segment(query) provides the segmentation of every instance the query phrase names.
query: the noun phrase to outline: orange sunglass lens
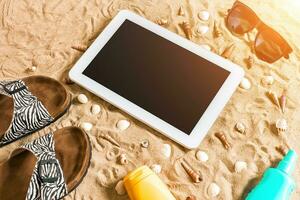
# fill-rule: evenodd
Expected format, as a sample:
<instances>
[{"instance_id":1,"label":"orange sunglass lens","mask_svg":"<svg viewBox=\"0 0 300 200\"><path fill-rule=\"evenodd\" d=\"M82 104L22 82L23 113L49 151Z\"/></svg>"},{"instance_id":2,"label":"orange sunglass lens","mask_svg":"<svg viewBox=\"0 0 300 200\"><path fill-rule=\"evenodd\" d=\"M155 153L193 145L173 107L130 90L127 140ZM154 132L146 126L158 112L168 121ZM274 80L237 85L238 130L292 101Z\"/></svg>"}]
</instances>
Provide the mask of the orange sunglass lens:
<instances>
[{"instance_id":1,"label":"orange sunglass lens","mask_svg":"<svg viewBox=\"0 0 300 200\"><path fill-rule=\"evenodd\" d=\"M287 48L286 43L279 34L271 29L267 29L267 30L262 31L258 34L256 39L255 42L255 52L258 58L269 63L272 63L276 61L281 58L284 54L283 50Z\"/></svg>"},{"instance_id":2,"label":"orange sunglass lens","mask_svg":"<svg viewBox=\"0 0 300 200\"><path fill-rule=\"evenodd\" d=\"M255 13L247 7L242 5L235 5L230 11L227 18L227 26L231 32L235 33L236 34L243 34L250 31L258 24L259 20Z\"/></svg>"}]
</instances>

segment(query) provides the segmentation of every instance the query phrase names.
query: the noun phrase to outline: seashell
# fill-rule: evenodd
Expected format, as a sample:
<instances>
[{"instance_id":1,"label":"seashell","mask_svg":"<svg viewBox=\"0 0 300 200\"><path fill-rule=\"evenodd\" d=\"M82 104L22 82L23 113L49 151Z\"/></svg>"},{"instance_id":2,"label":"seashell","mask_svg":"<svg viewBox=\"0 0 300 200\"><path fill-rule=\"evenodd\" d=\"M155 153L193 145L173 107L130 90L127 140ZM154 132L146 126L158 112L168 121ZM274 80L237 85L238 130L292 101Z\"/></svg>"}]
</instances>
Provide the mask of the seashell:
<instances>
[{"instance_id":1,"label":"seashell","mask_svg":"<svg viewBox=\"0 0 300 200\"><path fill-rule=\"evenodd\" d=\"M211 51L211 47L209 45L205 44L202 44L199 46L209 51Z\"/></svg>"},{"instance_id":2,"label":"seashell","mask_svg":"<svg viewBox=\"0 0 300 200\"><path fill-rule=\"evenodd\" d=\"M251 81L250 83L249 79L245 78L243 78L240 84L240 87L246 90L249 90L251 87Z\"/></svg>"},{"instance_id":3,"label":"seashell","mask_svg":"<svg viewBox=\"0 0 300 200\"><path fill-rule=\"evenodd\" d=\"M73 45L71 48L78 51L83 52L85 52L87 48L87 46L85 45Z\"/></svg>"},{"instance_id":4,"label":"seashell","mask_svg":"<svg viewBox=\"0 0 300 200\"><path fill-rule=\"evenodd\" d=\"M78 102L83 103L81 104L85 104L89 101L88 100L87 96L83 94L79 94L77 97Z\"/></svg>"},{"instance_id":5,"label":"seashell","mask_svg":"<svg viewBox=\"0 0 300 200\"><path fill-rule=\"evenodd\" d=\"M228 141L224 133L220 132L216 132L218 133L215 133L215 137L217 137L223 145L226 150L227 148L227 150L231 148L231 146Z\"/></svg>"},{"instance_id":6,"label":"seashell","mask_svg":"<svg viewBox=\"0 0 300 200\"><path fill-rule=\"evenodd\" d=\"M196 152L196 156L197 160L204 162L208 161L209 158L206 152L200 150Z\"/></svg>"},{"instance_id":7,"label":"seashell","mask_svg":"<svg viewBox=\"0 0 300 200\"><path fill-rule=\"evenodd\" d=\"M208 11L204 10L198 13L199 20L200 19L204 21L207 21L209 19L210 15L210 13Z\"/></svg>"},{"instance_id":8,"label":"seashell","mask_svg":"<svg viewBox=\"0 0 300 200\"><path fill-rule=\"evenodd\" d=\"M130 126L130 122L127 120L119 120L116 126L120 131L124 131L125 130Z\"/></svg>"},{"instance_id":9,"label":"seashell","mask_svg":"<svg viewBox=\"0 0 300 200\"><path fill-rule=\"evenodd\" d=\"M38 69L37 68L36 66L32 66L28 68L28 71L33 72L34 72Z\"/></svg>"},{"instance_id":10,"label":"seashell","mask_svg":"<svg viewBox=\"0 0 300 200\"><path fill-rule=\"evenodd\" d=\"M278 119L276 122L276 127L278 131L279 134L285 132L287 130L288 126L287 121L286 120L282 118L283 119Z\"/></svg>"},{"instance_id":11,"label":"seashell","mask_svg":"<svg viewBox=\"0 0 300 200\"><path fill-rule=\"evenodd\" d=\"M270 91L269 90L268 95L271 99L274 104L279 108L280 108L280 103L278 97L276 93L272 91Z\"/></svg>"},{"instance_id":12,"label":"seashell","mask_svg":"<svg viewBox=\"0 0 300 200\"><path fill-rule=\"evenodd\" d=\"M155 22L158 22L156 23L162 26L163 25L164 25L168 24L168 20L166 19L160 18L162 19L159 19Z\"/></svg>"},{"instance_id":13,"label":"seashell","mask_svg":"<svg viewBox=\"0 0 300 200\"><path fill-rule=\"evenodd\" d=\"M163 152L161 152L164 157L169 158L171 155L171 146L168 144L163 144L163 146L161 150Z\"/></svg>"},{"instance_id":14,"label":"seashell","mask_svg":"<svg viewBox=\"0 0 300 200\"><path fill-rule=\"evenodd\" d=\"M157 164L153 164L153 166L152 164L150 168L157 174L161 173L162 168L161 165Z\"/></svg>"},{"instance_id":15,"label":"seashell","mask_svg":"<svg viewBox=\"0 0 300 200\"><path fill-rule=\"evenodd\" d=\"M214 37L217 38L221 36L222 34L222 33L219 28L218 29L217 23L218 22L214 21L213 32Z\"/></svg>"},{"instance_id":16,"label":"seashell","mask_svg":"<svg viewBox=\"0 0 300 200\"><path fill-rule=\"evenodd\" d=\"M114 139L109 135L105 134L101 134L100 137L108 141L112 144L118 147L120 147L120 144Z\"/></svg>"},{"instance_id":17,"label":"seashell","mask_svg":"<svg viewBox=\"0 0 300 200\"><path fill-rule=\"evenodd\" d=\"M190 40L192 39L192 30L189 22L185 21L183 22L180 24L179 24L182 29L184 32L187 38Z\"/></svg>"},{"instance_id":18,"label":"seashell","mask_svg":"<svg viewBox=\"0 0 300 200\"><path fill-rule=\"evenodd\" d=\"M227 59L232 55L233 51L235 48L234 44L229 45L226 49L225 47L225 49L222 53L221 56L225 58L226 59Z\"/></svg>"},{"instance_id":19,"label":"seashell","mask_svg":"<svg viewBox=\"0 0 300 200\"><path fill-rule=\"evenodd\" d=\"M143 140L141 143L141 147L146 148L150 147L149 146L149 140Z\"/></svg>"},{"instance_id":20,"label":"seashell","mask_svg":"<svg viewBox=\"0 0 300 200\"><path fill-rule=\"evenodd\" d=\"M285 156L287 154L287 150L281 145L280 146L276 146L275 148L277 152L278 151L281 155Z\"/></svg>"},{"instance_id":21,"label":"seashell","mask_svg":"<svg viewBox=\"0 0 300 200\"><path fill-rule=\"evenodd\" d=\"M247 163L243 161L237 161L235 164L235 172L237 173L241 173L242 171L247 169Z\"/></svg>"},{"instance_id":22,"label":"seashell","mask_svg":"<svg viewBox=\"0 0 300 200\"><path fill-rule=\"evenodd\" d=\"M286 90L284 90L282 95L281 96L279 100L281 111L282 109L282 113L284 113L286 108Z\"/></svg>"},{"instance_id":23,"label":"seashell","mask_svg":"<svg viewBox=\"0 0 300 200\"><path fill-rule=\"evenodd\" d=\"M274 82L274 77L270 75L267 75L269 76L265 76L262 80L262 83L265 85L272 85Z\"/></svg>"},{"instance_id":24,"label":"seashell","mask_svg":"<svg viewBox=\"0 0 300 200\"><path fill-rule=\"evenodd\" d=\"M84 131L88 132L89 131L93 128L93 125L91 123L87 122L83 122L82 124L81 122L81 127Z\"/></svg>"},{"instance_id":25,"label":"seashell","mask_svg":"<svg viewBox=\"0 0 300 200\"><path fill-rule=\"evenodd\" d=\"M179 10L178 11L178 15L180 16L184 16L185 14L183 7L184 6L180 6Z\"/></svg>"},{"instance_id":26,"label":"seashell","mask_svg":"<svg viewBox=\"0 0 300 200\"><path fill-rule=\"evenodd\" d=\"M211 183L208 188L208 195L212 197L215 197L219 195L220 191L220 187L215 183Z\"/></svg>"},{"instance_id":27,"label":"seashell","mask_svg":"<svg viewBox=\"0 0 300 200\"><path fill-rule=\"evenodd\" d=\"M100 113L101 111L101 107L97 104L93 104L91 108L91 113L94 115L96 115Z\"/></svg>"},{"instance_id":28,"label":"seashell","mask_svg":"<svg viewBox=\"0 0 300 200\"><path fill-rule=\"evenodd\" d=\"M116 191L118 195L125 195L126 194L126 190L125 189L123 180L121 180L116 184L115 188L115 192Z\"/></svg>"},{"instance_id":29,"label":"seashell","mask_svg":"<svg viewBox=\"0 0 300 200\"><path fill-rule=\"evenodd\" d=\"M192 168L187 162L183 160L181 163L182 166L186 172L191 178L195 183L198 183L202 181L202 177L196 172Z\"/></svg>"},{"instance_id":30,"label":"seashell","mask_svg":"<svg viewBox=\"0 0 300 200\"><path fill-rule=\"evenodd\" d=\"M110 151L109 150L106 154L106 159L109 161L113 160L116 156L114 152Z\"/></svg>"},{"instance_id":31,"label":"seashell","mask_svg":"<svg viewBox=\"0 0 300 200\"><path fill-rule=\"evenodd\" d=\"M237 131L243 134L244 134L246 129L245 125L241 122L236 123L236 126L235 127Z\"/></svg>"},{"instance_id":32,"label":"seashell","mask_svg":"<svg viewBox=\"0 0 300 200\"><path fill-rule=\"evenodd\" d=\"M199 25L197 31L199 33L203 35L207 33L209 29L209 27L205 25Z\"/></svg>"},{"instance_id":33,"label":"seashell","mask_svg":"<svg viewBox=\"0 0 300 200\"><path fill-rule=\"evenodd\" d=\"M186 200L196 200L196 197L193 195L191 195L187 197Z\"/></svg>"},{"instance_id":34,"label":"seashell","mask_svg":"<svg viewBox=\"0 0 300 200\"><path fill-rule=\"evenodd\" d=\"M120 164L124 165L127 164L128 164L128 160L126 154L125 155L124 153L120 155L119 158Z\"/></svg>"},{"instance_id":35,"label":"seashell","mask_svg":"<svg viewBox=\"0 0 300 200\"><path fill-rule=\"evenodd\" d=\"M252 68L252 67L254 64L254 60L253 56L249 56L246 60L247 67L248 69Z\"/></svg>"}]
</instances>

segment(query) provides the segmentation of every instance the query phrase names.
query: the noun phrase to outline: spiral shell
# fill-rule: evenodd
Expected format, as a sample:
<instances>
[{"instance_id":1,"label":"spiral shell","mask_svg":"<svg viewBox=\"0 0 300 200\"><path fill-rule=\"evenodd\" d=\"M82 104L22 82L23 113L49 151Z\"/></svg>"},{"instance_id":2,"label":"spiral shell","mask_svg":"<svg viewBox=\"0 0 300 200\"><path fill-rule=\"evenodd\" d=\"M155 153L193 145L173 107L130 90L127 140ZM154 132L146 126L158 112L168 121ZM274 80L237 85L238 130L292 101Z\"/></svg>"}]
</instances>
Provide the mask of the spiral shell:
<instances>
[{"instance_id":1,"label":"spiral shell","mask_svg":"<svg viewBox=\"0 0 300 200\"><path fill-rule=\"evenodd\" d=\"M196 172L192 169L192 168L187 162L183 160L181 163L182 166L186 172L191 178L195 183L198 183L202 181L202 177Z\"/></svg>"},{"instance_id":2,"label":"spiral shell","mask_svg":"<svg viewBox=\"0 0 300 200\"><path fill-rule=\"evenodd\" d=\"M120 147L120 144L114 139L109 135L105 134L100 134L100 137L106 140L112 144L118 147Z\"/></svg>"},{"instance_id":3,"label":"spiral shell","mask_svg":"<svg viewBox=\"0 0 300 200\"><path fill-rule=\"evenodd\" d=\"M226 137L224 133L220 132L216 132L218 133L215 133L215 135L220 141L223 145L226 150L227 148L227 150L231 148L231 146Z\"/></svg>"},{"instance_id":4,"label":"spiral shell","mask_svg":"<svg viewBox=\"0 0 300 200\"><path fill-rule=\"evenodd\" d=\"M71 48L78 51L83 52L85 52L87 48L87 46L85 45L73 45Z\"/></svg>"},{"instance_id":5,"label":"spiral shell","mask_svg":"<svg viewBox=\"0 0 300 200\"><path fill-rule=\"evenodd\" d=\"M192 38L192 31L190 23L186 21L185 21L181 23L180 26L188 39L191 40Z\"/></svg>"},{"instance_id":6,"label":"spiral shell","mask_svg":"<svg viewBox=\"0 0 300 200\"><path fill-rule=\"evenodd\" d=\"M279 108L280 108L280 103L278 97L276 93L272 91L269 91L268 94L269 97L274 104Z\"/></svg>"},{"instance_id":7,"label":"spiral shell","mask_svg":"<svg viewBox=\"0 0 300 200\"><path fill-rule=\"evenodd\" d=\"M179 10L178 11L178 15L180 16L184 16L185 14L183 7L184 6L180 6Z\"/></svg>"},{"instance_id":8,"label":"spiral shell","mask_svg":"<svg viewBox=\"0 0 300 200\"><path fill-rule=\"evenodd\" d=\"M221 36L222 34L222 33L219 28L218 29L217 23L218 22L214 21L213 32L215 38L217 38Z\"/></svg>"},{"instance_id":9,"label":"spiral shell","mask_svg":"<svg viewBox=\"0 0 300 200\"><path fill-rule=\"evenodd\" d=\"M235 48L234 44L232 44L227 47L225 49L222 53L221 56L225 58L226 59L228 59L232 54Z\"/></svg>"},{"instance_id":10,"label":"spiral shell","mask_svg":"<svg viewBox=\"0 0 300 200\"><path fill-rule=\"evenodd\" d=\"M284 113L286 108L286 100L287 102L286 97L286 91L285 89L279 100L279 102L282 113Z\"/></svg>"}]
</instances>

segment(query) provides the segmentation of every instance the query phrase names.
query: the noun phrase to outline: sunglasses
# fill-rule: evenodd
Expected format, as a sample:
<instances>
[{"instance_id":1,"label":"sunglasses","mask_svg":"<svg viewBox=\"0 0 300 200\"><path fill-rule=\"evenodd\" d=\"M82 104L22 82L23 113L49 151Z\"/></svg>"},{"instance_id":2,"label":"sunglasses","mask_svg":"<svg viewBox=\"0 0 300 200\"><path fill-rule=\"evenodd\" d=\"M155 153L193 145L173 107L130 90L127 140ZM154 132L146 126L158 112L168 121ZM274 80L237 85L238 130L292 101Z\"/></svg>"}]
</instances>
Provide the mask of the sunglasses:
<instances>
[{"instance_id":1,"label":"sunglasses","mask_svg":"<svg viewBox=\"0 0 300 200\"><path fill-rule=\"evenodd\" d=\"M226 21L227 28L233 33L238 35L242 35L251 31L256 28L258 31L256 38L254 42L254 48L256 56L260 59L268 63L272 63L278 60L282 57L288 59L289 55L292 51L292 49L284 38L278 33L273 29L262 22L253 10L244 4L239 1L236 1L233 6L229 11Z\"/></svg>"}]
</instances>

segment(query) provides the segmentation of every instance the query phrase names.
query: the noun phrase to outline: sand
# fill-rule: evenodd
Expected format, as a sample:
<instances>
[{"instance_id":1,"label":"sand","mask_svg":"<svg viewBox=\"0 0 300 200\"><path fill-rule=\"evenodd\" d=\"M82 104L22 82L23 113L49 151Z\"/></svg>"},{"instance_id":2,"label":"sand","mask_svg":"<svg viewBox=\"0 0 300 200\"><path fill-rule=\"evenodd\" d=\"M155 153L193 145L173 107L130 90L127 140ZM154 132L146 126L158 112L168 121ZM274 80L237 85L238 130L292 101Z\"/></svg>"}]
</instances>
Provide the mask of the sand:
<instances>
[{"instance_id":1,"label":"sand","mask_svg":"<svg viewBox=\"0 0 300 200\"><path fill-rule=\"evenodd\" d=\"M282 59L273 64L264 63L255 57L252 67L247 66L247 58L253 55L250 40L255 37L255 31L242 37L233 36L224 26L224 17L234 1L210 0L112 0L64 0L39 1L21 0L5 0L0 2L0 79L19 78L35 74L47 75L63 82L75 97L81 93L86 94L90 101L86 104L80 104L74 101L68 113L53 125L31 136L0 149L0 162L4 162L11 151L34 138L61 127L73 125L78 126L83 122L89 122L93 124L92 130L88 132L93 146L91 165L85 178L78 188L64 199L126 200L128 195L118 195L114 189L116 185L128 172L141 165L161 164L163 170L159 175L168 186L176 198L185 200L188 195L195 194L199 200L211 199L230 200L241 199L258 180L268 167L276 165L282 156L274 147L281 145L285 148L293 148L300 154L299 140L300 96L299 90L300 84L300 24L299 3L295 0L282 1L278 0L262 1L257 0L246 1L264 21L277 30L288 40L294 51L289 60ZM221 54L229 45L234 44L235 48L228 59L243 67L252 86L249 90L238 88L199 147L193 150L185 149L111 105L78 86L65 84L65 79L69 70L83 53L71 47L76 46L83 48L90 45L102 30L121 9L129 9L155 22L163 19L169 21L164 27L184 37L186 36L178 24L188 20L192 28L193 34L192 41L198 44L208 44L216 54ZM183 158L191 163L193 167L203 175L203 183L193 184L182 168L179 161ZM284 115L265 93L271 89L280 96L283 90L287 88L287 109ZM285 118L288 123L288 131L278 136L275 125L278 118ZM226 150L214 135L218 131L223 131L233 148ZM207 192L209 185L213 182L220 186L221 192L216 198L210 198ZM236 161L247 161L248 168L241 173L236 173L233 168ZM100 134L109 134L120 143L121 148L116 147L107 141L100 138ZM210 156L207 162L199 162L195 156L197 150L204 150ZM170 158L164 158L160 150L165 143L171 145L172 151ZM121 131L116 128L117 121L125 119L131 123L128 129ZM203 10L208 10L211 15L209 21L201 21L198 17L198 13ZM198 24L208 25L211 29L204 35L197 34ZM130 162L126 165L119 165L118 156L125 152ZM92 115L90 110L92 104L98 104L102 107L100 114ZM238 121L246 125L245 135L236 131L235 125ZM263 78L271 74L275 80L272 85L263 84ZM221 37L215 38L212 31L214 22L222 33ZM146 139L150 141L150 146L146 149L140 148L140 142ZM293 176L296 182L300 184L300 168L298 167ZM300 198L299 185L291 198L295 200ZM184 16L178 16L178 8L183 6ZM33 65L38 69L34 72L28 71Z\"/></svg>"}]
</instances>

